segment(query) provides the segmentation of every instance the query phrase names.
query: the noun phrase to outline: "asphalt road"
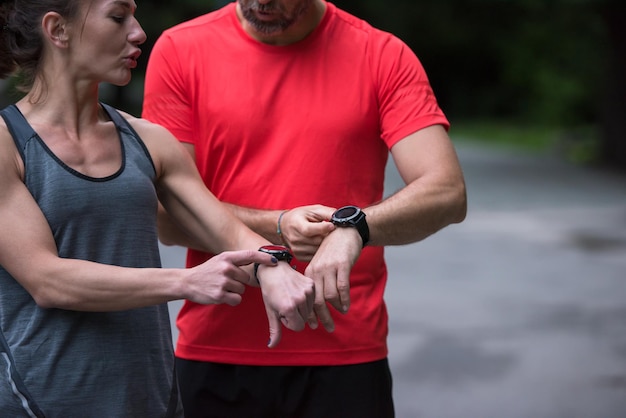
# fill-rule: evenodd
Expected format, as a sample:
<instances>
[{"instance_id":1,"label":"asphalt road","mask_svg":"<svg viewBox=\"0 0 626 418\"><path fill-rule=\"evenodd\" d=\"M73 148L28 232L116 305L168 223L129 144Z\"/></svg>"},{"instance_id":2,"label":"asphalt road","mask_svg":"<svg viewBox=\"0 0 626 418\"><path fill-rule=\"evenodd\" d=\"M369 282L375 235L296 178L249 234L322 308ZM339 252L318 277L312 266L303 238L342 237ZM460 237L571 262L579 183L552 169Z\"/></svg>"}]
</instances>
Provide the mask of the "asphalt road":
<instances>
[{"instance_id":1,"label":"asphalt road","mask_svg":"<svg viewBox=\"0 0 626 418\"><path fill-rule=\"evenodd\" d=\"M443 230L420 243L386 249L390 275L386 296L390 317L390 360L394 378L394 390L397 418L626 418L626 175L596 169L576 167L549 156L533 157L512 151L487 149L463 143L457 145L468 187L469 209L466 221ZM179 248L162 248L165 266L182 266L184 252ZM387 194L397 189L402 183L393 166L389 166L386 183ZM180 303L171 303L174 316Z\"/></svg>"}]
</instances>

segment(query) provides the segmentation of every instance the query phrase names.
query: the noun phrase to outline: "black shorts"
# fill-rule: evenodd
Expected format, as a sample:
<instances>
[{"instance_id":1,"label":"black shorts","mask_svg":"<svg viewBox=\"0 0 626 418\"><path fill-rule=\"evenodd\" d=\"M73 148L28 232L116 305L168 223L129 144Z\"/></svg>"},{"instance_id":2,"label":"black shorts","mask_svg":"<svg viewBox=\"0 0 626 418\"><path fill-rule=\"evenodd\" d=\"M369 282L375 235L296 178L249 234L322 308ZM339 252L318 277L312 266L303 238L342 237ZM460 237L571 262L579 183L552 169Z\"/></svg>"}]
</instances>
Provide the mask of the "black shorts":
<instances>
[{"instance_id":1,"label":"black shorts","mask_svg":"<svg viewBox=\"0 0 626 418\"><path fill-rule=\"evenodd\" d=\"M192 361L176 358L176 364L184 410L186 418L356 418L394 418L392 394L392 379L387 359L369 363L343 366L246 366Z\"/></svg>"}]
</instances>

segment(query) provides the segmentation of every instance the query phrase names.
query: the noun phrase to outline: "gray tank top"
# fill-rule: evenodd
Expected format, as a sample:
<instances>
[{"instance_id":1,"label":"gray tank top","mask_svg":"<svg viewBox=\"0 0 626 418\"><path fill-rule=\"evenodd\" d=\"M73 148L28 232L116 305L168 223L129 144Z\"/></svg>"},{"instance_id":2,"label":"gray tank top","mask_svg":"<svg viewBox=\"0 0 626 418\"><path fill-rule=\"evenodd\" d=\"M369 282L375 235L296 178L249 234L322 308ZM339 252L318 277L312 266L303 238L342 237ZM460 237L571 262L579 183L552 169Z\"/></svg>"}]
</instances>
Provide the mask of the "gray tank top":
<instances>
[{"instance_id":1,"label":"gray tank top","mask_svg":"<svg viewBox=\"0 0 626 418\"><path fill-rule=\"evenodd\" d=\"M10 417L84 418L121 417L182 417L174 368L174 358L167 304L117 312L84 312L40 308L22 286L0 266L0 415ZM135 131L115 109L102 104L118 130L123 157L120 169L113 175L103 178L88 177L67 166L52 153L15 106L9 106L0 113L7 123L25 165L25 183L48 221L61 257L88 260L106 264L138 268L161 267L156 226L157 198L154 185L155 171L152 160L144 144Z\"/></svg>"}]
</instances>

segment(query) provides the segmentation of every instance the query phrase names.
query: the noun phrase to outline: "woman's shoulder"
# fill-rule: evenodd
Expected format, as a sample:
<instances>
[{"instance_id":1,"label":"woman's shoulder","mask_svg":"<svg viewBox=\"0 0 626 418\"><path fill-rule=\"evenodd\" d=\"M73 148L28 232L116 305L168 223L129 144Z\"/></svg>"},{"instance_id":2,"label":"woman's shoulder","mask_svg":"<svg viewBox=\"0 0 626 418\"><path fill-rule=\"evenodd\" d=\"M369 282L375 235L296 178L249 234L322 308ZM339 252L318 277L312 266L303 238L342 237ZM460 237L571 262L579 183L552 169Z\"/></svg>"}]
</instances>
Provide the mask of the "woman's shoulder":
<instances>
[{"instance_id":1,"label":"woman's shoulder","mask_svg":"<svg viewBox=\"0 0 626 418\"><path fill-rule=\"evenodd\" d=\"M148 140L149 141L156 136L160 139L162 137L171 136L168 130L162 126L154 123L142 118L134 116L131 114L121 110L117 109L117 111L126 121L141 137L144 141Z\"/></svg>"},{"instance_id":2,"label":"woman's shoulder","mask_svg":"<svg viewBox=\"0 0 626 418\"><path fill-rule=\"evenodd\" d=\"M8 146L13 146L14 144L13 138L8 126L4 118L0 116L0 152L4 152Z\"/></svg>"},{"instance_id":3,"label":"woman's shoulder","mask_svg":"<svg viewBox=\"0 0 626 418\"><path fill-rule=\"evenodd\" d=\"M134 116L128 113L120 111L120 113L134 130L146 146L156 165L160 167L162 163L173 158L177 158L181 151L181 144L165 127L142 118Z\"/></svg>"},{"instance_id":4,"label":"woman's shoulder","mask_svg":"<svg viewBox=\"0 0 626 418\"><path fill-rule=\"evenodd\" d=\"M23 164L18 149L10 131L4 119L0 116L0 177L5 178L10 172L17 173L20 177L23 173Z\"/></svg>"}]
</instances>

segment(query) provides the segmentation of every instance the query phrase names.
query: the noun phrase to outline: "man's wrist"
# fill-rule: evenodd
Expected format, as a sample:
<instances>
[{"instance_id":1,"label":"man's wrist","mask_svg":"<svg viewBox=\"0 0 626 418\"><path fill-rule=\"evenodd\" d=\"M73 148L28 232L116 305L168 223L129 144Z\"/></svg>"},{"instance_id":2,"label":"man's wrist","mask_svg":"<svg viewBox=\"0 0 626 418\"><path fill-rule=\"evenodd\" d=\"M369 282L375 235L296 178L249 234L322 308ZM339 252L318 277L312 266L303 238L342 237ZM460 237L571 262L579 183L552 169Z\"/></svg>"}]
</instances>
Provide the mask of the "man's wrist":
<instances>
[{"instance_id":1,"label":"man's wrist","mask_svg":"<svg viewBox=\"0 0 626 418\"><path fill-rule=\"evenodd\" d=\"M362 240L362 246L365 247L370 240L369 229L366 219L366 215L359 207L353 206L344 206L344 207L337 209L333 214L331 218L331 222L338 227L349 227L356 228Z\"/></svg>"},{"instance_id":2,"label":"man's wrist","mask_svg":"<svg viewBox=\"0 0 626 418\"><path fill-rule=\"evenodd\" d=\"M290 210L283 210L279 215L277 220L276 227L276 233L279 238L284 246L289 247L284 238L281 223L283 216Z\"/></svg>"}]
</instances>

